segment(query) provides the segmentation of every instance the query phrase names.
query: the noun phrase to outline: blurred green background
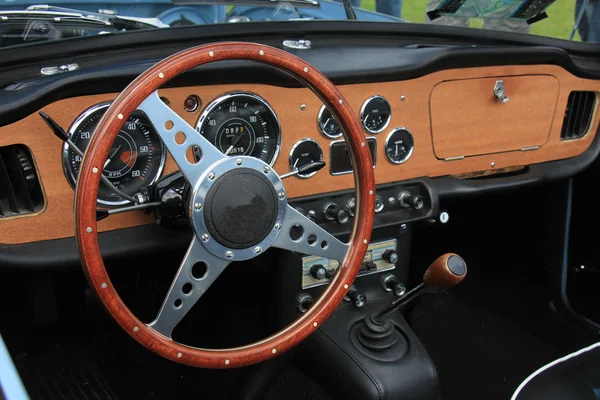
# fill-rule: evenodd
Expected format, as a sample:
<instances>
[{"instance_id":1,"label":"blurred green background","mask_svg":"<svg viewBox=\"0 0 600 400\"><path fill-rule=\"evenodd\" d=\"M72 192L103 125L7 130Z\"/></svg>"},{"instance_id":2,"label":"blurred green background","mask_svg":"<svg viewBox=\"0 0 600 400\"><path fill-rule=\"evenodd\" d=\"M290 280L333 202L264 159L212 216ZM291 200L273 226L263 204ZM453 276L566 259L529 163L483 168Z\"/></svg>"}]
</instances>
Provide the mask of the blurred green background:
<instances>
[{"instance_id":1,"label":"blurred green background","mask_svg":"<svg viewBox=\"0 0 600 400\"><path fill-rule=\"evenodd\" d=\"M558 0L547 8L547 13L550 18L532 24L530 33L543 36L568 40L574 24L575 17L574 13L575 5L575 0ZM425 16L427 0L403 0L402 9L402 18L411 22L424 23L426 16ZM362 0L361 4L361 8L375 11L375 0ZM472 19L470 23L470 27L479 28L483 27L482 21L477 19ZM573 40L580 41L579 35L577 32Z\"/></svg>"}]
</instances>

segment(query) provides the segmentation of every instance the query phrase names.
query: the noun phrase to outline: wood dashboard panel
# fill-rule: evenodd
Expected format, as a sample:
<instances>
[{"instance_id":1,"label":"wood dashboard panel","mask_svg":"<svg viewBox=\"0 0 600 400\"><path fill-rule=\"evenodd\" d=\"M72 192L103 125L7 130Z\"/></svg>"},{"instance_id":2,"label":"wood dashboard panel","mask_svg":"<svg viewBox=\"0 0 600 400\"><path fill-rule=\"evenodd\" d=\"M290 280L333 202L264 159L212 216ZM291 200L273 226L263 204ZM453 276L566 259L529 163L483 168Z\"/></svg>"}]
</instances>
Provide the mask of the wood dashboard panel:
<instances>
[{"instance_id":1,"label":"wood dashboard panel","mask_svg":"<svg viewBox=\"0 0 600 400\"><path fill-rule=\"evenodd\" d=\"M374 94L385 96L392 108L391 122L382 134L372 135L377 137L377 166L374 171L377 184L399 181L416 177L471 174L482 171L499 170L576 156L584 152L591 144L598 126L598 117L596 113L589 133L579 140L560 141L560 131L569 93L573 90L587 90L600 91L600 81L581 79L556 66L546 65L469 68L443 71L406 81L344 85L339 88L358 115L363 101ZM443 161L435 155L431 130L430 99L433 89L442 82L460 79L507 77L524 75L546 75L556 78L559 86L555 112L550 117L550 129L546 141L539 149L531 151L516 151L482 155L451 161ZM37 215L0 220L0 243L11 244L55 239L73 236L73 191L63 173L61 159L61 143L48 129L38 115L35 113L17 122L0 128L0 146L19 143L27 145L32 151L45 194L46 204L42 212ZM322 146L325 161L329 161L329 148L331 141L320 133L317 126L317 115L322 103L306 88L287 88L258 84L236 84L162 89L160 95L168 98L173 108L191 124L195 124L201 111L190 113L183 111L183 101L188 94L197 94L201 99L204 107L221 94L232 91L249 91L259 95L269 102L279 117L282 130L281 152L274 166L277 172L281 174L289 171L288 156L291 148L299 139L311 137ZM325 169L308 179L290 178L284 182L290 198L324 193L353 188L353 174L333 176ZM117 93L63 99L41 109L66 128L87 108L97 103L114 99ZM399 165L388 162L384 152L385 138L392 129L402 125L413 133L415 148L409 160ZM100 230L104 231L153 223L153 218L137 212L112 216L98 223ZM484 145L478 138L480 127L465 125L459 142L466 147L474 149ZM178 169L169 158L164 173ZM462 116L454 112L445 118L461 120ZM523 121L523 130L527 130L531 121Z\"/></svg>"}]
</instances>

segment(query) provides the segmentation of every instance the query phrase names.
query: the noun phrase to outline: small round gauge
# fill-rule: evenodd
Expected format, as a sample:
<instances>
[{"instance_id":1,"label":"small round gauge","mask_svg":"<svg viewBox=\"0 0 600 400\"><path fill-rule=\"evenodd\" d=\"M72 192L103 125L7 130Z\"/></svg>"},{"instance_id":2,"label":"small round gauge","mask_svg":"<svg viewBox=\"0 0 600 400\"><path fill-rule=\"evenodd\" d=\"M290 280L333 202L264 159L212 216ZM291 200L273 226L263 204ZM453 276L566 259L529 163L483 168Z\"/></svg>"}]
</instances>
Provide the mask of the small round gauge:
<instances>
[{"instance_id":1,"label":"small round gauge","mask_svg":"<svg viewBox=\"0 0 600 400\"><path fill-rule=\"evenodd\" d=\"M134 112L125 122L114 141L103 169L103 173L118 189L132 196L139 192L141 188L145 187L155 182L163 172L166 156L162 142L146 116L140 112ZM86 150L94 130L110 104L106 103L101 103L87 110L79 116L69 129L70 138L82 151ZM75 187L76 179L80 169L81 157L72 150L66 143L63 149L63 167L65 174L71 185ZM130 202L120 197L105 185L101 183L98 190L98 203L107 206L123 205Z\"/></svg>"},{"instance_id":2,"label":"small round gauge","mask_svg":"<svg viewBox=\"0 0 600 400\"><path fill-rule=\"evenodd\" d=\"M293 171L302 166L317 161L322 161L323 157L323 153L321 148L317 142L311 139L306 138L297 142L291 149L289 159L291 171ZM313 176L317 171L307 174L297 174L298 177L307 178Z\"/></svg>"},{"instance_id":3,"label":"small round gauge","mask_svg":"<svg viewBox=\"0 0 600 400\"><path fill-rule=\"evenodd\" d=\"M369 98L364 102L361 108L360 117L365 130L371 133L379 133L387 127L391 119L391 107L387 100L382 96L377 95Z\"/></svg>"},{"instance_id":4,"label":"small round gauge","mask_svg":"<svg viewBox=\"0 0 600 400\"><path fill-rule=\"evenodd\" d=\"M323 105L320 110L318 114L318 123L319 129L323 135L327 137L332 139L339 138L342 134L342 133L335 119L325 105Z\"/></svg>"},{"instance_id":5,"label":"small round gauge","mask_svg":"<svg viewBox=\"0 0 600 400\"><path fill-rule=\"evenodd\" d=\"M275 113L265 100L254 94L242 92L223 95L209 104L198 120L196 130L212 143L222 152L230 156L246 155L255 157L271 165L275 162L280 148L281 135L279 121Z\"/></svg>"},{"instance_id":6,"label":"small round gauge","mask_svg":"<svg viewBox=\"0 0 600 400\"><path fill-rule=\"evenodd\" d=\"M398 127L391 131L386 139L385 146L385 153L389 161L395 164L401 164L408 160L412 153L414 148L414 142L412 134L407 129L402 127Z\"/></svg>"}]
</instances>

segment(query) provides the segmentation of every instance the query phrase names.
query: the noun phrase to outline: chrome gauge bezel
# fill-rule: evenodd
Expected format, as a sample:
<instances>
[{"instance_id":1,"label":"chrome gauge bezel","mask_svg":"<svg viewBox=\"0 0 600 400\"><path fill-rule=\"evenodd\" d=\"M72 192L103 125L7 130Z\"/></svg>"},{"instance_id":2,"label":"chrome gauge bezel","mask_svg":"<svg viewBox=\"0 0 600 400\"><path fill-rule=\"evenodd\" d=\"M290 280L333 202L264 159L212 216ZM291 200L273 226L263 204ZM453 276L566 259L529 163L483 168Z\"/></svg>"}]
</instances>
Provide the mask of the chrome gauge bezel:
<instances>
[{"instance_id":1,"label":"chrome gauge bezel","mask_svg":"<svg viewBox=\"0 0 600 400\"><path fill-rule=\"evenodd\" d=\"M414 137L408 129L404 127L395 127L387 136L384 145L384 152L388 161L392 163L397 165L405 163L411 156L414 150L415 145L414 141ZM387 150L389 141L393 134L402 130L406 132L410 135L413 143L408 153L402 160L398 161L392 160L388 155Z\"/></svg>"},{"instance_id":2,"label":"chrome gauge bezel","mask_svg":"<svg viewBox=\"0 0 600 400\"><path fill-rule=\"evenodd\" d=\"M338 124L338 128L340 129L340 133L337 135L331 135L325 132L322 125L321 124L321 118L323 114L323 112L328 108L324 105L322 105L318 113L317 118L317 125L320 132L326 137L330 139L335 139L339 138L343 135L339 126Z\"/></svg>"},{"instance_id":3,"label":"chrome gauge bezel","mask_svg":"<svg viewBox=\"0 0 600 400\"><path fill-rule=\"evenodd\" d=\"M95 113L99 111L108 109L112 102L101 102L87 109L79 115L71 125L67 132L69 139L71 139L82 123ZM75 189L77 181L77 178L71 169L69 157L70 146L65 142L62 149L62 161L63 171L67 180L72 188ZM146 187L154 184L160 177L164 170L166 162L166 151L164 145L160 137L157 132L156 135L159 139L161 155L159 166L155 175ZM132 203L128 200L110 201L99 199L97 199L97 203L101 205L110 207L126 205ZM123 123L127 123L126 119Z\"/></svg>"},{"instance_id":4,"label":"chrome gauge bezel","mask_svg":"<svg viewBox=\"0 0 600 400\"><path fill-rule=\"evenodd\" d=\"M324 156L323 151L321 147L318 142L317 143L314 139L308 138L303 138L294 144L291 149L289 155L289 159L288 157L289 162L290 170L293 171L293 166L292 157L294 152L299 145L305 142L311 142L315 144L319 149L321 154L321 156L320 160L322 161ZM319 171L316 171L309 174L297 174L296 176L304 179L309 178L316 174Z\"/></svg>"},{"instance_id":5,"label":"chrome gauge bezel","mask_svg":"<svg viewBox=\"0 0 600 400\"><path fill-rule=\"evenodd\" d=\"M364 129L368 132L374 134L380 133L385 130L388 126L391 120L392 116L392 109L390 104L388 100L384 96L378 95L373 95L365 100L362 105L360 111L360 115L361 123ZM376 99L381 99L386 102L389 108L390 112L388 117L384 125L378 130L372 130L368 128L365 124L365 110L368 103Z\"/></svg>"},{"instance_id":6,"label":"chrome gauge bezel","mask_svg":"<svg viewBox=\"0 0 600 400\"><path fill-rule=\"evenodd\" d=\"M280 153L282 136L280 120L274 110L266 100L260 96L251 92L241 91L236 91L221 95L209 103L201 113L195 125L196 132L199 132L202 125L210 113L218 106L222 103L238 97L248 97L262 104L272 116L275 122L277 133L277 139L275 151L272 158L268 164L273 167ZM216 147L216 143L212 145Z\"/></svg>"}]
</instances>

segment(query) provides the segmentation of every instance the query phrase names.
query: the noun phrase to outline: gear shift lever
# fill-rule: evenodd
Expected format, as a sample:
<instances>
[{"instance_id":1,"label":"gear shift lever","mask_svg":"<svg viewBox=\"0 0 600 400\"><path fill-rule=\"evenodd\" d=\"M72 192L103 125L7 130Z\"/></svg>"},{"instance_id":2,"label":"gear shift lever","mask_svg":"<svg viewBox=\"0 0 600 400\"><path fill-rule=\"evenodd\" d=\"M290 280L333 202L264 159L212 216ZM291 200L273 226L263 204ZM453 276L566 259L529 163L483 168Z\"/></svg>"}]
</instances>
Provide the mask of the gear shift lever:
<instances>
[{"instance_id":1,"label":"gear shift lever","mask_svg":"<svg viewBox=\"0 0 600 400\"><path fill-rule=\"evenodd\" d=\"M391 305L380 311L376 312L365 318L364 324L358 331L357 338L359 343L364 347L372 351L380 351L389 349L400 340L400 335L394 327L394 325L390 320L390 316L422 295L435 293L449 288L461 282L466 275L467 271L466 263L461 257L453 253L447 253L434 261L427 270L424 275L423 282L408 292L402 297L391 303Z\"/></svg>"}]
</instances>

